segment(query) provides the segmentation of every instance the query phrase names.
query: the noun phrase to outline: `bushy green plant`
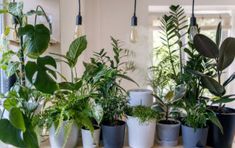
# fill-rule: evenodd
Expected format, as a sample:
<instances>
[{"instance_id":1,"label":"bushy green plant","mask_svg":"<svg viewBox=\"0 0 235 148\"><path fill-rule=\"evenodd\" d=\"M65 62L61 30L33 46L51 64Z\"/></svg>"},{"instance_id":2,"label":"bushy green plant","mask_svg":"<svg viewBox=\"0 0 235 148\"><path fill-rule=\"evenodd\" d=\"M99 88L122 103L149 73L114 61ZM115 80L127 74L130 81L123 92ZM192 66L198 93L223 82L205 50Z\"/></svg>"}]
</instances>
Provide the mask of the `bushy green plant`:
<instances>
[{"instance_id":1,"label":"bushy green plant","mask_svg":"<svg viewBox=\"0 0 235 148\"><path fill-rule=\"evenodd\" d=\"M195 105L191 106L188 106L185 102L184 104L184 108L186 112L187 113L185 118L183 119L183 123L188 126L196 129L197 128L206 128L207 126L208 121L210 121L217 126L218 126L221 131L222 132L223 132L223 128L216 116L216 114L212 111L207 109L207 105L205 101L203 101Z\"/></svg>"},{"instance_id":2,"label":"bushy green plant","mask_svg":"<svg viewBox=\"0 0 235 148\"><path fill-rule=\"evenodd\" d=\"M91 58L90 63L84 63L85 69L84 73L83 78L87 83L91 87L95 90L97 104L98 103L101 105L104 111L103 122L107 122L112 125L115 124L118 119L121 119L124 114L125 108L127 107L126 92L120 85L122 79L125 79L134 82L133 80L126 75L127 71L126 72L125 66L128 61L125 61L125 57L127 57L127 50L120 47L120 41L113 38L111 38L113 47L112 51L113 53L113 57L109 56L107 51L103 49L99 52L95 52L93 57Z\"/></svg>"},{"instance_id":3,"label":"bushy green plant","mask_svg":"<svg viewBox=\"0 0 235 148\"><path fill-rule=\"evenodd\" d=\"M136 117L140 120L141 123L148 122L153 120L157 120L160 119L161 115L158 111L153 110L151 107L141 106L136 106L134 107L129 107L127 113L127 115L131 116Z\"/></svg>"}]
</instances>

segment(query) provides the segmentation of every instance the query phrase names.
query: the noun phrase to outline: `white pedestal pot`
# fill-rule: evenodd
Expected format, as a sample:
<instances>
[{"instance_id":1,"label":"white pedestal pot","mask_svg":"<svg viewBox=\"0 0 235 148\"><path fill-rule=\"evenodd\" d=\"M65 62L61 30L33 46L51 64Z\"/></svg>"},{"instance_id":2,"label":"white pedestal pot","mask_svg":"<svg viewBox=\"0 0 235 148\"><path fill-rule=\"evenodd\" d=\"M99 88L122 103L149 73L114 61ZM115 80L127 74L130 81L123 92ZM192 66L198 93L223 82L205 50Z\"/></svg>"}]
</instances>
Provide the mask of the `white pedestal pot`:
<instances>
[{"instance_id":1,"label":"white pedestal pot","mask_svg":"<svg viewBox=\"0 0 235 148\"><path fill-rule=\"evenodd\" d=\"M51 148L62 148L64 144L65 140L65 128L66 122L64 122L59 132L57 133L56 134L56 130L53 124L49 131L49 137ZM68 137L67 141L65 145L65 148L73 148L77 146L78 144L79 129L78 128L76 124L75 123L72 127L71 131Z\"/></svg>"},{"instance_id":2,"label":"white pedestal pot","mask_svg":"<svg viewBox=\"0 0 235 148\"><path fill-rule=\"evenodd\" d=\"M135 117L129 116L128 115L127 124L128 128L128 132L129 146L135 148L149 148L153 147L154 143L155 132L156 124L156 120L149 121L147 122L141 123L139 119Z\"/></svg>"},{"instance_id":3,"label":"white pedestal pot","mask_svg":"<svg viewBox=\"0 0 235 148\"><path fill-rule=\"evenodd\" d=\"M99 147L100 133L100 128L95 128L93 135L92 135L91 131L86 129L82 129L82 138L83 148L97 148Z\"/></svg>"},{"instance_id":4,"label":"white pedestal pot","mask_svg":"<svg viewBox=\"0 0 235 148\"><path fill-rule=\"evenodd\" d=\"M152 91L148 89L131 89L133 90L129 90L128 93L128 98L127 98L129 101L130 106L136 106L140 105L147 106L149 107L153 105L153 100Z\"/></svg>"}]
</instances>

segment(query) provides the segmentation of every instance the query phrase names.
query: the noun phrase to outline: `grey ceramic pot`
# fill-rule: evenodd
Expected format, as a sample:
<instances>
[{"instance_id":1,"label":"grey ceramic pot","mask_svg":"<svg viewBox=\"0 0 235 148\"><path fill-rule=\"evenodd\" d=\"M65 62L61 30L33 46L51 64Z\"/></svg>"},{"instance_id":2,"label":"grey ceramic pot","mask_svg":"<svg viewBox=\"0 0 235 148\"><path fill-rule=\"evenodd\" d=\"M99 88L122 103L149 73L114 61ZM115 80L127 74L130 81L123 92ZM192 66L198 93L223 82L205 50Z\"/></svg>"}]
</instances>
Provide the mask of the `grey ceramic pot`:
<instances>
[{"instance_id":1,"label":"grey ceramic pot","mask_svg":"<svg viewBox=\"0 0 235 148\"><path fill-rule=\"evenodd\" d=\"M162 120L157 123L157 134L156 139L157 137L157 143L158 141L159 145L166 146L176 146L178 143L179 133L180 129L180 125L181 125L179 121L175 121L171 120L167 121L166 120Z\"/></svg>"},{"instance_id":2,"label":"grey ceramic pot","mask_svg":"<svg viewBox=\"0 0 235 148\"><path fill-rule=\"evenodd\" d=\"M102 135L104 148L122 148L124 144L125 129L126 123L123 121L118 121L118 124L114 126L108 125L110 124L103 123L102 126Z\"/></svg>"},{"instance_id":3,"label":"grey ceramic pot","mask_svg":"<svg viewBox=\"0 0 235 148\"><path fill-rule=\"evenodd\" d=\"M183 147L186 148L204 148L206 145L208 133L208 128L196 128L196 129L183 125L182 126L182 131Z\"/></svg>"}]
</instances>

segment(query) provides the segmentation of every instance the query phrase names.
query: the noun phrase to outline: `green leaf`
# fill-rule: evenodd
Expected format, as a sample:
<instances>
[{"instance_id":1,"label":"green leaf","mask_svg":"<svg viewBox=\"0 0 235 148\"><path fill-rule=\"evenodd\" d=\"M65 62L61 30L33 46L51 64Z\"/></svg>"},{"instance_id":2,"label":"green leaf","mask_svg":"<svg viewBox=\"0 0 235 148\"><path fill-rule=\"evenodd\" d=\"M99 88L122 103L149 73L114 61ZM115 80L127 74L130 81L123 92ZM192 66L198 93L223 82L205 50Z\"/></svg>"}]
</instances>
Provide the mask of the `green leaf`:
<instances>
[{"instance_id":1,"label":"green leaf","mask_svg":"<svg viewBox=\"0 0 235 148\"><path fill-rule=\"evenodd\" d=\"M27 25L21 28L19 28L19 35L22 36L26 36L25 40L26 46L26 54L31 58L38 58L41 54L45 53L44 52L48 47L50 40L50 33L49 29L42 24L38 24L34 26L30 25Z\"/></svg>"},{"instance_id":2,"label":"green leaf","mask_svg":"<svg viewBox=\"0 0 235 148\"><path fill-rule=\"evenodd\" d=\"M228 85L230 83L235 79L235 71L223 84L224 87Z\"/></svg>"},{"instance_id":3,"label":"green leaf","mask_svg":"<svg viewBox=\"0 0 235 148\"><path fill-rule=\"evenodd\" d=\"M211 102L213 102L213 104L223 104L235 101L235 98L234 98L223 97L219 99Z\"/></svg>"},{"instance_id":4,"label":"green leaf","mask_svg":"<svg viewBox=\"0 0 235 148\"><path fill-rule=\"evenodd\" d=\"M86 48L87 47L87 43L86 36L81 36L83 37L80 37L74 40L71 44L69 48L69 50L66 54L67 60L68 60L71 67L74 67L76 65L78 58Z\"/></svg>"},{"instance_id":5,"label":"green leaf","mask_svg":"<svg viewBox=\"0 0 235 148\"><path fill-rule=\"evenodd\" d=\"M200 34L197 34L194 38L194 40L193 40L196 50L202 55L209 58L218 58L219 56L219 50L216 44L209 38L204 35Z\"/></svg>"},{"instance_id":6,"label":"green leaf","mask_svg":"<svg viewBox=\"0 0 235 148\"><path fill-rule=\"evenodd\" d=\"M24 102L23 105L26 110L30 112L34 112L37 108L39 104L40 103L34 102Z\"/></svg>"},{"instance_id":7,"label":"green leaf","mask_svg":"<svg viewBox=\"0 0 235 148\"><path fill-rule=\"evenodd\" d=\"M97 122L99 124L100 124L103 118L104 112L102 106L96 103L94 99L90 98L89 103L92 113L92 114L94 118Z\"/></svg>"},{"instance_id":8,"label":"green leaf","mask_svg":"<svg viewBox=\"0 0 235 148\"><path fill-rule=\"evenodd\" d=\"M229 37L230 38L226 38L222 44L220 50L218 65L218 70L222 71L223 70L229 66L233 61L235 56L235 38Z\"/></svg>"},{"instance_id":9,"label":"green leaf","mask_svg":"<svg viewBox=\"0 0 235 148\"><path fill-rule=\"evenodd\" d=\"M8 13L8 10L6 9L1 9L0 12L0 14Z\"/></svg>"},{"instance_id":10,"label":"green leaf","mask_svg":"<svg viewBox=\"0 0 235 148\"><path fill-rule=\"evenodd\" d=\"M9 63L6 71L7 77L9 77L16 73L20 65L20 63L18 62L11 62L13 63Z\"/></svg>"},{"instance_id":11,"label":"green leaf","mask_svg":"<svg viewBox=\"0 0 235 148\"><path fill-rule=\"evenodd\" d=\"M139 84L129 77L123 74L117 74L118 77L125 79L132 82L138 86L139 86Z\"/></svg>"},{"instance_id":12,"label":"green leaf","mask_svg":"<svg viewBox=\"0 0 235 148\"><path fill-rule=\"evenodd\" d=\"M178 85L175 89L174 94L174 100L176 100L180 99L184 97L186 93L186 86L184 84L180 84L182 85Z\"/></svg>"},{"instance_id":13,"label":"green leaf","mask_svg":"<svg viewBox=\"0 0 235 148\"><path fill-rule=\"evenodd\" d=\"M56 77L56 73L50 67L56 68L56 64L55 60L51 57L50 56L46 56L44 57L40 57L37 59L37 63L35 62L27 62L25 69L26 71L26 76L31 83L40 91L44 93L46 93L53 94L56 89L57 91L58 87L56 80L55 82ZM51 66L49 67L47 66Z\"/></svg>"},{"instance_id":14,"label":"green leaf","mask_svg":"<svg viewBox=\"0 0 235 148\"><path fill-rule=\"evenodd\" d=\"M208 113L209 119L210 121L220 129L222 134L223 134L223 127L220 122L216 116L214 112L210 112Z\"/></svg>"},{"instance_id":15,"label":"green leaf","mask_svg":"<svg viewBox=\"0 0 235 148\"><path fill-rule=\"evenodd\" d=\"M23 14L22 10L23 12L23 2L10 2L8 8L9 13L13 14L15 16L22 16Z\"/></svg>"},{"instance_id":16,"label":"green leaf","mask_svg":"<svg viewBox=\"0 0 235 148\"><path fill-rule=\"evenodd\" d=\"M169 91L165 96L164 98L168 101L171 101L174 97L174 91Z\"/></svg>"},{"instance_id":17,"label":"green leaf","mask_svg":"<svg viewBox=\"0 0 235 148\"><path fill-rule=\"evenodd\" d=\"M8 111L10 111L12 107L13 108L17 106L17 100L13 98L9 98L5 100L3 106L4 104L4 108Z\"/></svg>"},{"instance_id":18,"label":"green leaf","mask_svg":"<svg viewBox=\"0 0 235 148\"><path fill-rule=\"evenodd\" d=\"M224 95L226 91L224 87L220 85L217 81L212 78L208 76L205 75L201 77L202 83L202 85L206 88L213 94L217 96L222 96Z\"/></svg>"},{"instance_id":19,"label":"green leaf","mask_svg":"<svg viewBox=\"0 0 235 148\"><path fill-rule=\"evenodd\" d=\"M23 139L22 141L21 131L13 126L9 121L10 120L5 119L1 119L0 122L0 140L5 143L10 144L17 147L25 147L24 144Z\"/></svg>"},{"instance_id":20,"label":"green leaf","mask_svg":"<svg viewBox=\"0 0 235 148\"><path fill-rule=\"evenodd\" d=\"M24 142L26 147L29 148L39 148L39 146L37 136L34 130L30 128L28 128L23 134Z\"/></svg>"},{"instance_id":21,"label":"green leaf","mask_svg":"<svg viewBox=\"0 0 235 148\"><path fill-rule=\"evenodd\" d=\"M14 107L14 108L11 109L9 115L9 119L12 125L18 129L22 130L24 133L26 129L24 119L22 113L19 108Z\"/></svg>"},{"instance_id":22,"label":"green leaf","mask_svg":"<svg viewBox=\"0 0 235 148\"><path fill-rule=\"evenodd\" d=\"M219 48L221 40L221 35L222 29L221 22L220 22L217 27L216 36L216 43Z\"/></svg>"},{"instance_id":23,"label":"green leaf","mask_svg":"<svg viewBox=\"0 0 235 148\"><path fill-rule=\"evenodd\" d=\"M63 82L59 83L59 85L60 89L75 90L79 90L80 89L82 85L82 81L79 81L75 83L67 82Z\"/></svg>"}]
</instances>

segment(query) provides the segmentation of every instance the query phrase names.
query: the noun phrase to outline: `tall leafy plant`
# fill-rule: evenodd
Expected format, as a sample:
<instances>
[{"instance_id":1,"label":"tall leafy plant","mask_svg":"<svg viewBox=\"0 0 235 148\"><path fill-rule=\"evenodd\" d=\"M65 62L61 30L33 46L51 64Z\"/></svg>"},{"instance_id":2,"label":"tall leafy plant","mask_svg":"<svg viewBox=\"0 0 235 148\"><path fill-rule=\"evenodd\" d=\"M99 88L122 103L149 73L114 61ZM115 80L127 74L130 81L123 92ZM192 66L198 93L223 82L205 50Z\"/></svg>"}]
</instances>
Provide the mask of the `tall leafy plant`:
<instances>
[{"instance_id":1,"label":"tall leafy plant","mask_svg":"<svg viewBox=\"0 0 235 148\"><path fill-rule=\"evenodd\" d=\"M169 15L164 15L161 20L160 32L161 36L162 43L162 47L156 49L156 53L157 57L160 61L156 66L150 67L151 71L153 74L153 78L150 80L153 88L154 88L155 92L160 98L164 97L164 93L171 90L172 89L174 85L179 84L181 80L180 79L183 71L182 54L183 46L182 39L187 33L187 27L186 23L187 21L186 16L182 7L178 5L171 5L170 8ZM166 90L164 91L161 90Z\"/></svg>"},{"instance_id":2,"label":"tall leafy plant","mask_svg":"<svg viewBox=\"0 0 235 148\"><path fill-rule=\"evenodd\" d=\"M208 73L203 73L196 71L192 72L196 75L199 76L201 80L200 83L202 87L208 89L212 94L216 96L215 98L211 99L213 105L214 104L219 104L219 111L223 111L223 107L226 105L224 104L235 100L233 96L235 95L226 95L226 87L233 81L235 77L234 74L233 74L223 82L222 81L221 77L225 70L227 68L231 65L234 59L235 55L234 49L235 47L235 38L231 37L226 38L222 43L223 44L220 44L221 40L221 24L219 24L217 29L216 42L213 41L209 38L204 35L200 34L196 35L194 39L194 44L196 49L201 55L205 57L213 60L214 69L216 70L217 74L215 75L218 79L214 79L214 77L207 74Z\"/></svg>"},{"instance_id":3,"label":"tall leafy plant","mask_svg":"<svg viewBox=\"0 0 235 148\"><path fill-rule=\"evenodd\" d=\"M120 119L124 115L126 107L127 107L126 92L120 85L122 79L126 79L135 83L133 80L126 75L127 71L125 70L125 66L127 63L124 58L127 57L127 50L120 47L120 41L113 38L111 38L112 42L112 49L113 57L109 56L107 51L103 49L99 52L95 52L93 57L90 59L90 63L84 63L85 71L83 77L90 86L95 89L96 100L102 107L104 111L103 122L107 122L112 125L115 125L117 120Z\"/></svg>"},{"instance_id":4,"label":"tall leafy plant","mask_svg":"<svg viewBox=\"0 0 235 148\"><path fill-rule=\"evenodd\" d=\"M29 15L33 15L37 18L37 15L42 15L46 17L44 10L39 5L36 9L29 12L23 12L23 2L11 2L3 6L1 13L6 13L11 15L14 19L15 27L19 41L19 46L18 50L13 50L9 49L7 45L6 38L3 38L4 42L2 52L1 66L6 72L8 76L16 75L18 79L15 85L5 96L6 100L4 102L4 112L5 110L9 111L9 118L4 120L1 116L0 122L0 126L1 130L0 135L0 140L8 144L13 145L17 147L39 147L39 145L35 129L37 125L35 122L35 115L40 101L48 97L45 93L50 93L56 89L55 74L50 68L46 68L45 64L54 67L56 67L53 60L49 57L40 57L44 52L47 48L50 40L50 31L47 27L42 24L37 24L35 20L35 24L28 24L26 20ZM34 80L30 82L36 87L31 86L26 83L26 75L30 75L31 71L37 71L37 74L34 75ZM31 60L37 60L38 65L42 65L33 68L26 66L32 64ZM49 79L52 87L48 87L48 83L44 83ZM7 28L4 34L5 36L9 34L9 29ZM16 59L15 61L10 58L14 56ZM24 59L28 58L29 63ZM41 86L45 84L44 89ZM42 11L38 11L40 7Z\"/></svg>"}]
</instances>

